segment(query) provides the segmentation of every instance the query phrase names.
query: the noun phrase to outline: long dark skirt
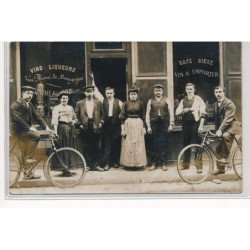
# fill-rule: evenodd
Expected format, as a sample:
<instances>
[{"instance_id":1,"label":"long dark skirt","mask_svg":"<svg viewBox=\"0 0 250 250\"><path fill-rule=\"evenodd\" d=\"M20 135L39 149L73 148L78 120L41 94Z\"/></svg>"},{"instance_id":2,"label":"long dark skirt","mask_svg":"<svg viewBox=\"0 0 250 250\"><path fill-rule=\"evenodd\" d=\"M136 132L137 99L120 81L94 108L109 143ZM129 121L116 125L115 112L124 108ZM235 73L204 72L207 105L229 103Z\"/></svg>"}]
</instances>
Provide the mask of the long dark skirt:
<instances>
[{"instance_id":1,"label":"long dark skirt","mask_svg":"<svg viewBox=\"0 0 250 250\"><path fill-rule=\"evenodd\" d=\"M76 148L76 140L75 127L68 124L60 124L59 123L58 128L59 144L60 148L65 147ZM73 163L74 159L72 159L72 156L66 153L63 156L62 154L63 161L66 166L70 167Z\"/></svg>"}]
</instances>

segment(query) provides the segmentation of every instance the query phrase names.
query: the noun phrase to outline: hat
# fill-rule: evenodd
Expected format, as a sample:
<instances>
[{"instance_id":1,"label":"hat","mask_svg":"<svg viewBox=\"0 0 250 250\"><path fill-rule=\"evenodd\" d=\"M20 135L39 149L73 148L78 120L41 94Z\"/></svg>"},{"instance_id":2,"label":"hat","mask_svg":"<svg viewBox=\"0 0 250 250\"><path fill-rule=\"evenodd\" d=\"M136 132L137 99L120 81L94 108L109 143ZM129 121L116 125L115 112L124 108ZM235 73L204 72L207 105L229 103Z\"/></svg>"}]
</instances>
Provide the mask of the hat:
<instances>
[{"instance_id":1,"label":"hat","mask_svg":"<svg viewBox=\"0 0 250 250\"><path fill-rule=\"evenodd\" d=\"M89 85L90 86L86 86L83 88L83 92L87 91L85 90L93 89L94 91L95 86Z\"/></svg>"},{"instance_id":2,"label":"hat","mask_svg":"<svg viewBox=\"0 0 250 250\"><path fill-rule=\"evenodd\" d=\"M23 86L21 87L22 91L36 91L36 89L30 86Z\"/></svg>"},{"instance_id":3,"label":"hat","mask_svg":"<svg viewBox=\"0 0 250 250\"><path fill-rule=\"evenodd\" d=\"M133 87L129 89L128 92L129 93L134 92L138 93L139 91L139 89L134 87Z\"/></svg>"},{"instance_id":4,"label":"hat","mask_svg":"<svg viewBox=\"0 0 250 250\"><path fill-rule=\"evenodd\" d=\"M164 86L161 84L156 84L152 87L155 88L160 88L164 89Z\"/></svg>"},{"instance_id":5,"label":"hat","mask_svg":"<svg viewBox=\"0 0 250 250\"><path fill-rule=\"evenodd\" d=\"M59 98L57 99L61 99L62 96L65 95L69 97L71 95L68 91L64 90L60 91L57 97Z\"/></svg>"}]
</instances>

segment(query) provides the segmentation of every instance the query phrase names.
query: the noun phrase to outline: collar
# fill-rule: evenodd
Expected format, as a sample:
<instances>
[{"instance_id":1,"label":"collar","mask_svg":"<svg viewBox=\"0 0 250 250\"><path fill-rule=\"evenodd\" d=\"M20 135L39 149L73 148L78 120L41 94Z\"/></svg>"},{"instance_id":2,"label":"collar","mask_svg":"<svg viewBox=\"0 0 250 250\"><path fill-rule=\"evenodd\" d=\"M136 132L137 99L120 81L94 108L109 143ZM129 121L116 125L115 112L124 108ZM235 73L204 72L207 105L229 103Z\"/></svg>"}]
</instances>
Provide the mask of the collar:
<instances>
[{"instance_id":1,"label":"collar","mask_svg":"<svg viewBox=\"0 0 250 250\"><path fill-rule=\"evenodd\" d=\"M225 99L225 97L219 101L217 100L218 103L222 103Z\"/></svg>"},{"instance_id":2,"label":"collar","mask_svg":"<svg viewBox=\"0 0 250 250\"><path fill-rule=\"evenodd\" d=\"M160 101L161 100L163 96L159 97L154 96L156 97L154 98L158 101Z\"/></svg>"}]
</instances>

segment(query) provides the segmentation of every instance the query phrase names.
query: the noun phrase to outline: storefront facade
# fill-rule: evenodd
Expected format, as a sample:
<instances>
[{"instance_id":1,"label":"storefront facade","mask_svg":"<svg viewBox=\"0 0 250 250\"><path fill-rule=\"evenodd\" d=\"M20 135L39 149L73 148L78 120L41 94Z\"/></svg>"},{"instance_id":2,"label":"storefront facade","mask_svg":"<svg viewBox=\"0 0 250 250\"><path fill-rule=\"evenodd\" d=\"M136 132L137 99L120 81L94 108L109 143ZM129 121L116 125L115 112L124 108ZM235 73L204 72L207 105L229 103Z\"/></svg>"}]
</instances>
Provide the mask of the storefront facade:
<instances>
[{"instance_id":1,"label":"storefront facade","mask_svg":"<svg viewBox=\"0 0 250 250\"><path fill-rule=\"evenodd\" d=\"M140 88L140 98L145 104L152 95L152 86L157 83L165 85L165 94L176 109L179 102L185 94L185 83L194 82L196 86L197 94L201 96L206 103L209 116L207 122L209 126L213 124L211 117L214 101L213 88L218 85L225 86L226 95L235 102L237 109L237 116L241 121L241 83L242 79L241 68L241 42L235 42L35 42L12 42L9 47L10 52L9 73L10 103L21 95L21 85L31 85L37 89L37 94L34 100L38 111L49 122L52 110L57 101L57 95L62 89L66 89L73 94L70 103L74 106L77 101L83 97L81 93L83 86L90 84L89 73L93 72L96 84L103 95L105 87L110 86L115 88L117 97L124 101L127 97L127 91L129 87L136 86ZM181 117L176 117L175 127L176 134L181 133Z\"/></svg>"}]
</instances>

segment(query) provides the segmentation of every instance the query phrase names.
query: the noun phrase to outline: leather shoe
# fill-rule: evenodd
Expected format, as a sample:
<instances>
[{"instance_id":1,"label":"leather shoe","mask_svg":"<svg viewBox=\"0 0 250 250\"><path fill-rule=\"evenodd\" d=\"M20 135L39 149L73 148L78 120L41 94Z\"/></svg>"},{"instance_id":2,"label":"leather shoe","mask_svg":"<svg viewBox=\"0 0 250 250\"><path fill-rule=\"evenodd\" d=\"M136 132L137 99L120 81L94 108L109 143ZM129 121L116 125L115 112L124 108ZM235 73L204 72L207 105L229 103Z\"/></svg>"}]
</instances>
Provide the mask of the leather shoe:
<instances>
[{"instance_id":1,"label":"leather shoe","mask_svg":"<svg viewBox=\"0 0 250 250\"><path fill-rule=\"evenodd\" d=\"M216 161L222 164L229 164L229 163L226 158L222 158L220 159L216 159Z\"/></svg>"},{"instance_id":2,"label":"leather shoe","mask_svg":"<svg viewBox=\"0 0 250 250\"><path fill-rule=\"evenodd\" d=\"M167 171L168 169L166 164L164 164L163 166L162 164L162 169L163 171Z\"/></svg>"},{"instance_id":3,"label":"leather shoe","mask_svg":"<svg viewBox=\"0 0 250 250\"><path fill-rule=\"evenodd\" d=\"M65 177L71 177L72 175L72 174L69 170L65 170L64 172L63 170L62 176Z\"/></svg>"},{"instance_id":4,"label":"leather shoe","mask_svg":"<svg viewBox=\"0 0 250 250\"><path fill-rule=\"evenodd\" d=\"M189 166L187 165L182 165L180 168L180 170L185 170L189 169Z\"/></svg>"},{"instance_id":5,"label":"leather shoe","mask_svg":"<svg viewBox=\"0 0 250 250\"><path fill-rule=\"evenodd\" d=\"M36 160L34 159L25 159L25 164L29 165L32 164L36 163Z\"/></svg>"},{"instance_id":6,"label":"leather shoe","mask_svg":"<svg viewBox=\"0 0 250 250\"><path fill-rule=\"evenodd\" d=\"M42 176L34 175L25 175L23 179L25 180L29 180L40 179L41 177Z\"/></svg>"},{"instance_id":7,"label":"leather shoe","mask_svg":"<svg viewBox=\"0 0 250 250\"><path fill-rule=\"evenodd\" d=\"M94 169L97 171L103 172L105 170L101 167L99 166Z\"/></svg>"},{"instance_id":8,"label":"leather shoe","mask_svg":"<svg viewBox=\"0 0 250 250\"><path fill-rule=\"evenodd\" d=\"M119 164L115 163L113 165L114 168L119 168Z\"/></svg>"},{"instance_id":9,"label":"leather shoe","mask_svg":"<svg viewBox=\"0 0 250 250\"><path fill-rule=\"evenodd\" d=\"M212 171L212 175L214 175L225 174L225 170L218 169L213 172Z\"/></svg>"},{"instance_id":10,"label":"leather shoe","mask_svg":"<svg viewBox=\"0 0 250 250\"><path fill-rule=\"evenodd\" d=\"M110 169L109 165L105 165L105 167L103 168L106 172L107 171Z\"/></svg>"},{"instance_id":11,"label":"leather shoe","mask_svg":"<svg viewBox=\"0 0 250 250\"><path fill-rule=\"evenodd\" d=\"M202 169L197 169L197 173L200 173L198 174L202 173Z\"/></svg>"},{"instance_id":12,"label":"leather shoe","mask_svg":"<svg viewBox=\"0 0 250 250\"><path fill-rule=\"evenodd\" d=\"M149 168L148 170L151 171L155 170L157 168L155 164L152 164Z\"/></svg>"}]
</instances>

